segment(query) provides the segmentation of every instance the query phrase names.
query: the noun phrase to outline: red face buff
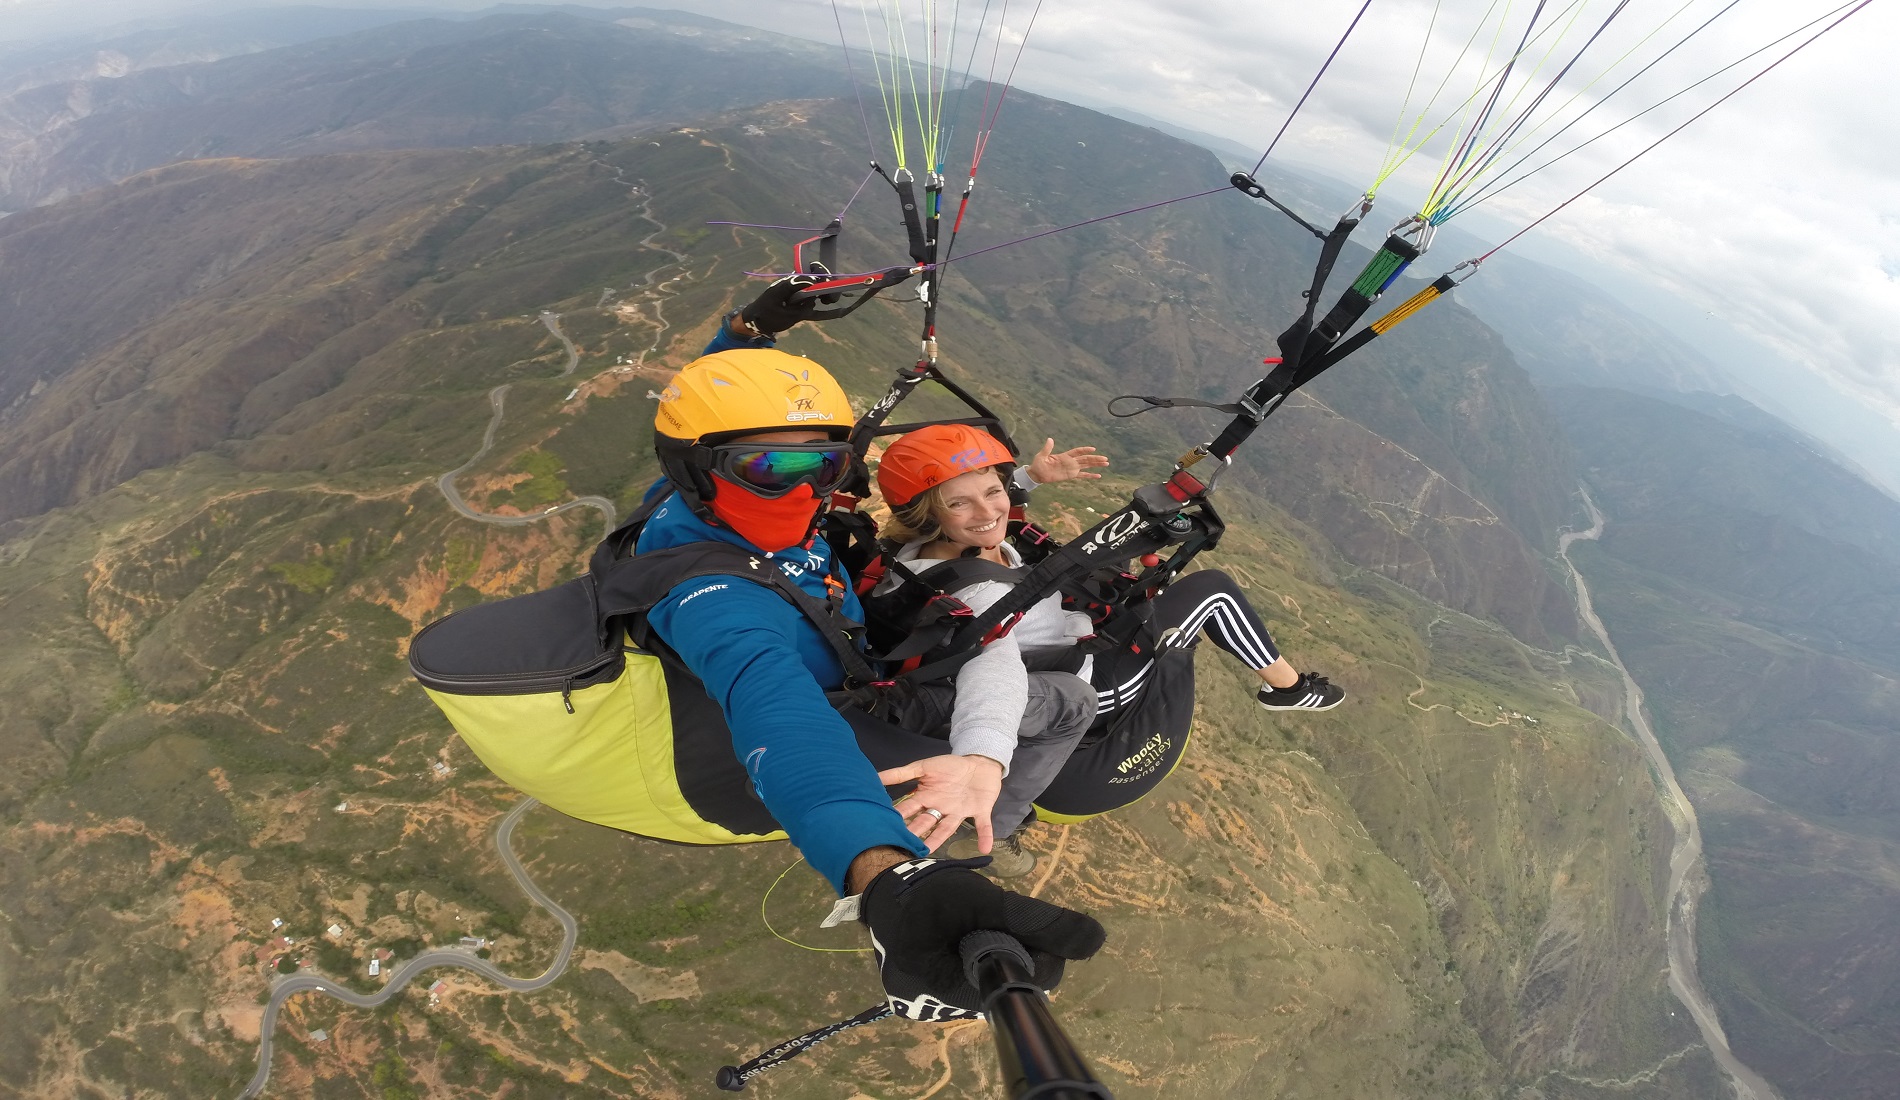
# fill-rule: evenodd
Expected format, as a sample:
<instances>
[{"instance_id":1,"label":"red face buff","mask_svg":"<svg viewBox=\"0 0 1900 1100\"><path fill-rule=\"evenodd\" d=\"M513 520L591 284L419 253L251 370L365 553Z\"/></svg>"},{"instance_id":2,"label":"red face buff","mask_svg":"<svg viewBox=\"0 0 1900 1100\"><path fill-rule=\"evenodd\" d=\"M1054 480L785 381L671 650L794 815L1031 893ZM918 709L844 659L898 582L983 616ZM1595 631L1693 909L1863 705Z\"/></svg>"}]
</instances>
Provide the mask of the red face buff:
<instances>
[{"instance_id":1,"label":"red face buff","mask_svg":"<svg viewBox=\"0 0 1900 1100\"><path fill-rule=\"evenodd\" d=\"M709 504L712 512L731 529L762 550L776 552L802 543L810 532L820 503L809 484L798 485L784 496L776 499L763 498L721 477L717 477L718 489Z\"/></svg>"}]
</instances>

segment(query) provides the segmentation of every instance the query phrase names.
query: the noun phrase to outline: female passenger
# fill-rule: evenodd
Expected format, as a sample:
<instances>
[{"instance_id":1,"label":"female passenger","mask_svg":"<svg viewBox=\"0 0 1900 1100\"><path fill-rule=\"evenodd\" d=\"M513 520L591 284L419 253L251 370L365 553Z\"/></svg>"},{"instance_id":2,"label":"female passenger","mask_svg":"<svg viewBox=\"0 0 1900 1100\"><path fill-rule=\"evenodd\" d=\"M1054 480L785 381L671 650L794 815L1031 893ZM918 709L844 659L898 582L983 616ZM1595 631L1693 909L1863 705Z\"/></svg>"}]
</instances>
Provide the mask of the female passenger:
<instances>
[{"instance_id":1,"label":"female passenger","mask_svg":"<svg viewBox=\"0 0 1900 1100\"><path fill-rule=\"evenodd\" d=\"M900 723L914 730L947 725L954 754L981 738L986 747L1001 743L1000 731L1016 729L1018 738L997 788L974 784L967 792L927 792L930 806L976 819L974 850L981 852L997 837L990 871L999 877L1027 874L1035 858L1021 847L1022 835L1035 820L1034 801L1053 781L1084 732L1060 706L1025 710L1028 684L1042 684L1042 695L1062 696L1079 680L1091 681L1093 725L1134 710L1191 708L1192 700L1152 698L1162 693L1147 690L1159 652L1104 652L1099 661L1077 649L1077 642L1094 633L1088 615L1063 609L1057 593L1032 606L1015 627L958 670L955 685L925 685ZM1014 469L1010 451L991 435L969 425L945 424L910 431L885 450L877 472L878 487L893 515L883 537L903 544L895 559L915 573L938 560L975 558L1015 570L1024 564L1006 538L1011 503L1007 485L1012 476L1022 488L1073 477L1099 477L1084 468L1108 463L1085 447L1056 455L1049 441L1027 471ZM1299 673L1280 655L1263 623L1231 577L1212 569L1183 576L1153 601L1153 627L1161 649L1192 649L1204 633L1261 679L1256 701L1268 710L1330 711L1345 695L1324 677ZM970 583L953 594L979 614L1009 591L1019 576L1004 574ZM907 801L898 804L915 831L934 832L938 822ZM880 592L905 583L895 570ZM996 758L998 749L972 750Z\"/></svg>"}]
</instances>

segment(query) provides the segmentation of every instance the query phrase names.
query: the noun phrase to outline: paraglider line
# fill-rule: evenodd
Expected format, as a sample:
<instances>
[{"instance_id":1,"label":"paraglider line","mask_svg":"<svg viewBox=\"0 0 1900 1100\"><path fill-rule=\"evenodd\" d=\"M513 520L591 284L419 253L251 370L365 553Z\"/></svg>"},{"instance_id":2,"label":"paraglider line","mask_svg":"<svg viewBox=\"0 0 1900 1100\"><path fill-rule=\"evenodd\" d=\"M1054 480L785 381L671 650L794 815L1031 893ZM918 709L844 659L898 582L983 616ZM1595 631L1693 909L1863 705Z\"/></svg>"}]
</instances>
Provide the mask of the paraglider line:
<instances>
[{"instance_id":1,"label":"paraglider line","mask_svg":"<svg viewBox=\"0 0 1900 1100\"><path fill-rule=\"evenodd\" d=\"M761 920L768 932L778 939L792 946L808 951L820 953L871 953L873 948L835 948L815 947L792 939L779 932L771 923L767 910L769 899L778 887L791 872L805 862L802 856L787 866L762 895L760 905L760 914Z\"/></svg>"},{"instance_id":2,"label":"paraglider line","mask_svg":"<svg viewBox=\"0 0 1900 1100\"><path fill-rule=\"evenodd\" d=\"M1530 104L1513 119L1497 137L1488 141L1490 148L1473 162L1466 165L1446 189L1448 202L1455 204L1458 196L1508 151L1508 144L1525 125L1529 119L1608 28L1611 22L1625 10L1630 0L1622 0L1597 30L1533 99Z\"/></svg>"},{"instance_id":3,"label":"paraglider line","mask_svg":"<svg viewBox=\"0 0 1900 1100\"><path fill-rule=\"evenodd\" d=\"M1011 247L1074 229L1173 204L1229 191L1232 187L1225 186L1218 188L1177 197L1105 215L981 248L954 258L958 262L1001 249ZM746 277L777 280L797 273L745 271ZM836 275L839 281L877 276L879 271ZM936 264L920 265L920 270L938 270L952 262L949 258Z\"/></svg>"},{"instance_id":4,"label":"paraglider line","mask_svg":"<svg viewBox=\"0 0 1900 1100\"><path fill-rule=\"evenodd\" d=\"M1811 27L1853 6L1854 0L1849 1L1799 27L1691 84L1686 87L1608 128L1545 162L1513 178L1507 183L1498 183L1503 177L1503 173L1476 193L1457 202L1445 216L1450 217L1472 207L1488 201L1526 179L1538 174L1652 112L1666 105L1744 62L1765 52L1799 34ZM1536 148L1514 164L1504 174L1508 174L1536 153ZM1630 78L1633 80L1647 71L1647 67ZM1718 17L1729 8L1725 8L1717 13ZM1690 37L1702 29L1700 26ZM1620 85L1616 91L1622 90ZM1552 139L1559 135L1553 134Z\"/></svg>"},{"instance_id":5,"label":"paraglider line","mask_svg":"<svg viewBox=\"0 0 1900 1100\"><path fill-rule=\"evenodd\" d=\"M1014 77L1040 12L1043 0L1039 0L1023 33L1024 36L997 98L995 109L990 114L981 139L981 145L972 164L971 176L974 176L983 154L987 150L989 135L993 131L1008 93L1013 85ZM1002 29L999 24L999 42Z\"/></svg>"},{"instance_id":6,"label":"paraglider line","mask_svg":"<svg viewBox=\"0 0 1900 1100\"><path fill-rule=\"evenodd\" d=\"M972 77L975 59L981 42L993 0L986 0L975 32L971 38L970 47L959 83L959 93L950 112L950 131L945 145L953 144L954 140L956 121L962 116L962 109ZM979 131L981 128L981 119L979 118ZM998 34L1002 29L999 23Z\"/></svg>"},{"instance_id":7,"label":"paraglider line","mask_svg":"<svg viewBox=\"0 0 1900 1100\"><path fill-rule=\"evenodd\" d=\"M1180 202L1225 192L1231 190L1228 185L1210 190L1178 197L1094 218L978 249L955 258L959 262L987 253L1082 227Z\"/></svg>"},{"instance_id":8,"label":"paraglider line","mask_svg":"<svg viewBox=\"0 0 1900 1100\"><path fill-rule=\"evenodd\" d=\"M848 200L837 216L837 220L842 220L844 215L862 192L864 188L877 173L876 169L874 168L869 171Z\"/></svg>"},{"instance_id":9,"label":"paraglider line","mask_svg":"<svg viewBox=\"0 0 1900 1100\"><path fill-rule=\"evenodd\" d=\"M1366 0L1364 4L1300 98L1276 135L1254 167L1252 174L1257 175L1267 159L1329 67L1332 62L1338 55L1348 38L1370 6L1372 0Z\"/></svg>"},{"instance_id":10,"label":"paraglider line","mask_svg":"<svg viewBox=\"0 0 1900 1100\"><path fill-rule=\"evenodd\" d=\"M878 152L876 140L872 133L863 99L860 85L855 75L855 71L850 56L850 49L846 38L836 0L832 0L831 6L834 14L834 20L839 32L841 48L852 84L867 138L867 147L872 155L876 156Z\"/></svg>"},{"instance_id":11,"label":"paraglider line","mask_svg":"<svg viewBox=\"0 0 1900 1100\"><path fill-rule=\"evenodd\" d=\"M1553 209L1529 224L1478 258L1480 264L1564 209L1666 141L1770 72L1784 62L1871 4L1874 0L1861 0L1851 10L1727 93Z\"/></svg>"},{"instance_id":12,"label":"paraglider line","mask_svg":"<svg viewBox=\"0 0 1900 1100\"><path fill-rule=\"evenodd\" d=\"M1612 89L1589 107L1559 129L1545 138L1536 146L1521 156L1507 168L1495 176L1475 193L1460 199L1452 205L1450 209L1444 212L1445 219L1483 200L1486 195L1498 193L1531 174L1535 173L1563 158L1560 156L1555 158L1524 176L1517 177L1511 184L1499 184L1498 180L1514 171L1597 110L1614 97L1694 38L1705 29L1739 4L1742 0L1730 0L1730 2L1650 62ZM1668 98L1625 121L1631 121L1669 101ZM1599 134L1569 151L1573 152L1605 135ZM1818 22L1828 17L1823 15L1812 22ZM1848 5L1844 5L1835 11L1842 10ZM1613 130L1626 123L1619 123ZM1783 38L1792 36L1798 30ZM1706 78L1697 84L1706 82ZM1688 6L1685 2L1684 9ZM1563 156L1570 155L1566 152ZM1763 52L1759 50L1755 53Z\"/></svg>"},{"instance_id":13,"label":"paraglider line","mask_svg":"<svg viewBox=\"0 0 1900 1100\"><path fill-rule=\"evenodd\" d=\"M1475 121L1450 152L1421 212L1425 214L1435 213L1450 180L1465 164L1473 152L1518 62L1528 46L1537 27L1538 21L1546 5L1545 0L1539 0L1517 48L1491 85L1490 95L1478 112ZM1566 11L1576 8L1574 3Z\"/></svg>"},{"instance_id":14,"label":"paraglider line","mask_svg":"<svg viewBox=\"0 0 1900 1100\"><path fill-rule=\"evenodd\" d=\"M730 221L710 220L702 224L711 225L718 225L758 229L821 233L826 231L822 228L786 226Z\"/></svg>"}]
</instances>

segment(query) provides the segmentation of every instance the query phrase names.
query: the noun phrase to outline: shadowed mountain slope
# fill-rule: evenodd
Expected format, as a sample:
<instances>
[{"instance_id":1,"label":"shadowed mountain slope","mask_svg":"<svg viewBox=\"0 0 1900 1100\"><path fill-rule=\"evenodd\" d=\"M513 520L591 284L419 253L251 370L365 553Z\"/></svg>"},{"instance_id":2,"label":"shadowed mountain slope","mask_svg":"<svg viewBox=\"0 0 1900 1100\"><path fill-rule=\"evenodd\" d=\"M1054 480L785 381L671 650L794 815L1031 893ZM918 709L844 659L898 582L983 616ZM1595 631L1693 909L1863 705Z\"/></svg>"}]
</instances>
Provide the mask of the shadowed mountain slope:
<instances>
[{"instance_id":1,"label":"shadowed mountain slope","mask_svg":"<svg viewBox=\"0 0 1900 1100\"><path fill-rule=\"evenodd\" d=\"M1660 324L1643 317L1604 292L1557 269L1505 253L1488 260L1482 273L1460 288L1459 296L1509 343L1520 363L1540 385L1605 387L1689 391L1732 392L1735 383L1701 353Z\"/></svg>"}]
</instances>

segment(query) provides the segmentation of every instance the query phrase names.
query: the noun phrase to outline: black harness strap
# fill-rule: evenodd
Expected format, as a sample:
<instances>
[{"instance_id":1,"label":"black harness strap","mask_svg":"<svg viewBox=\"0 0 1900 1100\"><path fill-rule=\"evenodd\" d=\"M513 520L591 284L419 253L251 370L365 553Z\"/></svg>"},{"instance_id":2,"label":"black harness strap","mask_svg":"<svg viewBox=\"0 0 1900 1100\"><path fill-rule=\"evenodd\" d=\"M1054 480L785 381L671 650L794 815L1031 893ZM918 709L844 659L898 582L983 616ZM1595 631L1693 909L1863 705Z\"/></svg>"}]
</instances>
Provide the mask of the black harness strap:
<instances>
[{"instance_id":1,"label":"black harness strap","mask_svg":"<svg viewBox=\"0 0 1900 1100\"><path fill-rule=\"evenodd\" d=\"M820 600L804 590L768 557L726 543L699 542L616 560L604 574L597 574L598 626L604 638L611 632L613 621L633 617L629 637L643 648L652 648L655 641L644 615L680 583L704 577L725 576L741 578L774 589L809 620L837 656L845 672L848 689L874 683L878 678L859 646L864 627L842 613L844 583L834 570L827 574L828 598Z\"/></svg>"},{"instance_id":2,"label":"black harness strap","mask_svg":"<svg viewBox=\"0 0 1900 1100\"><path fill-rule=\"evenodd\" d=\"M943 559L918 572L905 563L893 558L887 563L887 568L908 583L920 583L942 594L953 595L977 583L985 581L1004 581L1014 584L1021 580L1027 570L1021 567L1011 567L985 558L964 558Z\"/></svg>"},{"instance_id":3,"label":"black harness strap","mask_svg":"<svg viewBox=\"0 0 1900 1100\"><path fill-rule=\"evenodd\" d=\"M1119 418L1129 418L1160 409L1189 408L1203 408L1234 415L1244 412L1242 406L1236 403L1218 403L1188 398L1169 398L1145 395L1120 395L1111 400L1108 407L1110 415ZM1145 406L1130 412L1118 412L1115 408L1116 403L1124 401L1141 401Z\"/></svg>"},{"instance_id":4,"label":"black harness strap","mask_svg":"<svg viewBox=\"0 0 1900 1100\"><path fill-rule=\"evenodd\" d=\"M1202 528L1197 518L1188 512L1188 500L1171 495L1163 484L1139 489L1130 503L1048 555L1025 576L1012 591L958 630L950 645L957 653L980 645L990 632L1012 617L1020 615L1049 594L1062 591L1095 570L1151 554L1170 545L1190 539Z\"/></svg>"},{"instance_id":5,"label":"black harness strap","mask_svg":"<svg viewBox=\"0 0 1900 1100\"><path fill-rule=\"evenodd\" d=\"M999 417L974 395L943 374L934 363L919 361L915 366L899 368L890 387L882 398L855 422L849 438L857 455L864 456L871 441L879 436L905 433L928 424L959 423L982 427L990 431L1015 454L1020 453ZM936 382L974 412L973 417L885 426L885 422L898 405L926 380Z\"/></svg>"},{"instance_id":6,"label":"black harness strap","mask_svg":"<svg viewBox=\"0 0 1900 1100\"><path fill-rule=\"evenodd\" d=\"M892 555L886 555L886 571L897 576L906 585L917 585L931 594L915 611L908 611L909 601L903 601L910 621L908 632L901 642L876 655L878 660L894 665L924 657L941 648L955 636L962 625L975 619L975 612L956 596L977 583L994 581L1017 585L1030 572L1027 568L1012 567L980 558L944 559L918 572ZM941 661L923 667L937 672L931 676L920 675L923 670L909 670L899 678L921 683L951 669L937 669ZM890 592L884 598L897 598L901 592ZM887 609L882 613L889 617L898 614Z\"/></svg>"}]
</instances>

